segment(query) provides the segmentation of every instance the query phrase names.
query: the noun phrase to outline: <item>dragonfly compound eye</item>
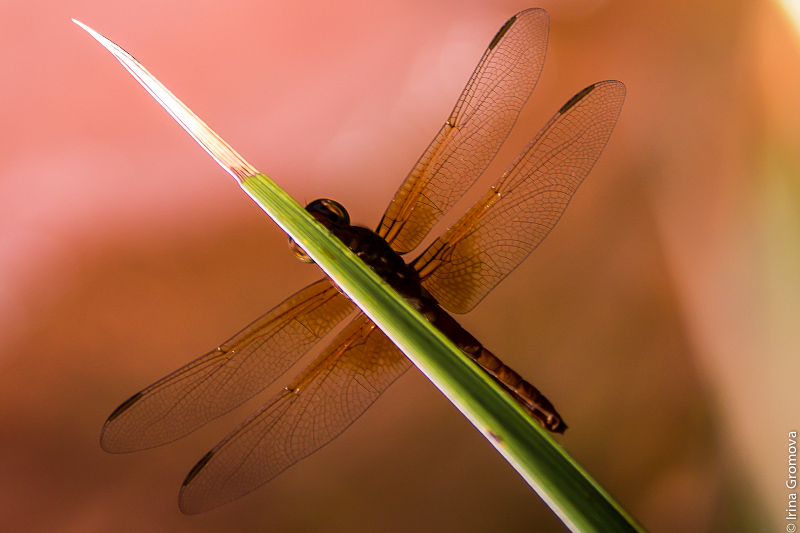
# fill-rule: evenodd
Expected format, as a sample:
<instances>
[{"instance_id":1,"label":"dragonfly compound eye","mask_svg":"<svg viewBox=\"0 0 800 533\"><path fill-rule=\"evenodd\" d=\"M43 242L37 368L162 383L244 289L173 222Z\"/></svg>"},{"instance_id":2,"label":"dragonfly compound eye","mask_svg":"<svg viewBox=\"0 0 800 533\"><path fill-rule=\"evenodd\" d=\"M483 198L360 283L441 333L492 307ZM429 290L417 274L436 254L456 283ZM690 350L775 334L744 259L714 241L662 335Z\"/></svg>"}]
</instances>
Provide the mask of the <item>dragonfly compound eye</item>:
<instances>
[{"instance_id":1,"label":"dragonfly compound eye","mask_svg":"<svg viewBox=\"0 0 800 533\"><path fill-rule=\"evenodd\" d=\"M339 203L333 200L327 199L319 199L313 201L306 206L306 210L318 219L322 218L323 223L326 221L335 227L340 228L344 228L350 225L350 219L347 210Z\"/></svg>"}]
</instances>

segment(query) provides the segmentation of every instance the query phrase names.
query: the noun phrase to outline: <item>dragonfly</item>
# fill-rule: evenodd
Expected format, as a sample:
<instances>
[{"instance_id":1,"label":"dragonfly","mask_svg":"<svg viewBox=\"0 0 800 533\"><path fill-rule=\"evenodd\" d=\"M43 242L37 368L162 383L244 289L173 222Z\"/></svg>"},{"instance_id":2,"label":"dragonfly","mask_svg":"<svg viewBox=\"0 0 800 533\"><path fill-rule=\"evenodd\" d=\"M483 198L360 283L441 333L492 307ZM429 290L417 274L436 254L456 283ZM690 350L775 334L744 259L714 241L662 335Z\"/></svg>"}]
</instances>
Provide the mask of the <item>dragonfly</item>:
<instances>
[{"instance_id":1,"label":"dragonfly","mask_svg":"<svg viewBox=\"0 0 800 533\"><path fill-rule=\"evenodd\" d=\"M376 230L352 225L344 206L330 199L314 200L306 209L451 340L534 419L550 432L561 433L568 427L551 403L535 388L497 358L450 315L469 312L537 247L557 223L576 191L604 149L619 116L625 96L624 84L613 80L591 84L569 99L509 166L487 193L463 216L410 263L402 256L416 249L442 217L482 175L505 140L538 81L546 54L550 18L543 9L528 9L510 18L492 39L446 121L395 194ZM130 452L160 446L180 438L237 407L270 385L349 316L351 320L299 375L204 456L188 474L180 490L179 507L185 514L195 514L217 507L253 491L339 436L393 383L413 365L377 326L349 300L329 278L323 278L294 294L220 346L132 396L111 413L101 432L101 446L110 453ZM311 262L303 250L290 239L290 247L300 260Z\"/></svg>"}]
</instances>

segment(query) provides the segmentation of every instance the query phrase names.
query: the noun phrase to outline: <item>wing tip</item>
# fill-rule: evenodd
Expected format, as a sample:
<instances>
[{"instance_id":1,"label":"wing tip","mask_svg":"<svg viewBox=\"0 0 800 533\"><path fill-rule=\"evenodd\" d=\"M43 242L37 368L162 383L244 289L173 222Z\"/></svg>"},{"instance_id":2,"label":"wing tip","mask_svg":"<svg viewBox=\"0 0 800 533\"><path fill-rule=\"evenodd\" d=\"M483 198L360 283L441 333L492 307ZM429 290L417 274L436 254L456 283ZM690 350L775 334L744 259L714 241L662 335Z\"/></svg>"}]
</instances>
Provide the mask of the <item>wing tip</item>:
<instances>
[{"instance_id":1,"label":"wing tip","mask_svg":"<svg viewBox=\"0 0 800 533\"><path fill-rule=\"evenodd\" d=\"M559 109L558 114L564 114L568 111L589 94L596 88L598 84L596 83L588 86L576 94L571 98Z\"/></svg>"},{"instance_id":2,"label":"wing tip","mask_svg":"<svg viewBox=\"0 0 800 533\"><path fill-rule=\"evenodd\" d=\"M143 396L142 391L134 395L117 407L109 416L106 422L106 425L113 421L126 411L133 405Z\"/></svg>"},{"instance_id":3,"label":"wing tip","mask_svg":"<svg viewBox=\"0 0 800 533\"><path fill-rule=\"evenodd\" d=\"M211 509L217 506L206 506L200 505L196 498L191 497L191 493L188 493L189 485L197 476L213 457L217 450L211 450L199 460L187 475L182 484L179 495L179 508L182 513L186 515L196 515Z\"/></svg>"},{"instance_id":4,"label":"wing tip","mask_svg":"<svg viewBox=\"0 0 800 533\"><path fill-rule=\"evenodd\" d=\"M182 485L182 490L193 480L206 465L211 459L215 453L215 451L211 450L200 459L197 463L187 475Z\"/></svg>"},{"instance_id":5,"label":"wing tip","mask_svg":"<svg viewBox=\"0 0 800 533\"><path fill-rule=\"evenodd\" d=\"M542 8L532 8L518 12L510 18L509 18L496 34L488 46L488 50L493 50L505 35L516 22L524 17L533 16L541 17L545 23L549 23L549 16L546 10Z\"/></svg>"},{"instance_id":6,"label":"wing tip","mask_svg":"<svg viewBox=\"0 0 800 533\"><path fill-rule=\"evenodd\" d=\"M509 19L505 23L496 34L490 43L487 49L491 50L495 47L504 36L511 27L516 21L520 14L516 14Z\"/></svg>"},{"instance_id":7,"label":"wing tip","mask_svg":"<svg viewBox=\"0 0 800 533\"><path fill-rule=\"evenodd\" d=\"M132 396L116 408L107 419L102 428L100 438L100 445L103 450L108 453L125 453L138 450L140 448L129 446L122 446L118 439L113 438L114 432L112 426L114 421L117 419L143 397L142 391Z\"/></svg>"},{"instance_id":8,"label":"wing tip","mask_svg":"<svg viewBox=\"0 0 800 533\"><path fill-rule=\"evenodd\" d=\"M616 80L604 80L606 81L597 82L586 87L580 91L567 101L559 110L557 114L562 115L569 111L573 107L596 89L605 88L612 89L620 92L619 97L624 100L627 90L625 85L623 82Z\"/></svg>"}]
</instances>

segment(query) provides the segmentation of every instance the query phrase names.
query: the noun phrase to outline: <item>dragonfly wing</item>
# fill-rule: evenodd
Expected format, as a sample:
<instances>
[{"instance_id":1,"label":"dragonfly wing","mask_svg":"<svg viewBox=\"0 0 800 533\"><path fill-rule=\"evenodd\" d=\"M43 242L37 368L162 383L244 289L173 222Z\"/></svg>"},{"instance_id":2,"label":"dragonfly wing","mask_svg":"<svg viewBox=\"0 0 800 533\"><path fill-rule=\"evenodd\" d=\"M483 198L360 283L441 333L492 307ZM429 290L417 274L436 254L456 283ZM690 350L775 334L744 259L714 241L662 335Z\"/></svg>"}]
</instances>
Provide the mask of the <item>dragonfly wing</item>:
<instances>
[{"instance_id":1,"label":"dragonfly wing","mask_svg":"<svg viewBox=\"0 0 800 533\"><path fill-rule=\"evenodd\" d=\"M146 449L170 442L187 434L211 420L228 412L259 392L282 374L312 346L355 308L349 300L338 292L326 278L303 289L251 324L220 347L190 363L138 393L118 407L106 421L101 434L101 445L107 451L117 453Z\"/></svg>"},{"instance_id":2,"label":"dragonfly wing","mask_svg":"<svg viewBox=\"0 0 800 533\"><path fill-rule=\"evenodd\" d=\"M444 308L459 314L471 309L530 254L547 235L558 221L578 187L591 169L603 150L615 125L625 97L625 86L619 81L603 81L587 87L568 101L529 144L485 197L434 243L413 263L423 279L423 284Z\"/></svg>"},{"instance_id":3,"label":"dragonfly wing","mask_svg":"<svg viewBox=\"0 0 800 533\"><path fill-rule=\"evenodd\" d=\"M377 232L389 242L397 253L405 253L415 248L440 218L466 191L487 167L513 127L519 113L538 81L546 53L549 24L547 13L541 9L530 9L517 14L506 23L491 42L462 93L447 121L401 186L384 215Z\"/></svg>"},{"instance_id":4,"label":"dragonfly wing","mask_svg":"<svg viewBox=\"0 0 800 533\"><path fill-rule=\"evenodd\" d=\"M319 449L339 435L354 421L401 375L411 366L410 362L366 316L360 313L324 352L284 391L255 413L204 457L187 476L180 494L180 509L187 514L196 514L216 507L249 493L270 480L290 466Z\"/></svg>"}]
</instances>

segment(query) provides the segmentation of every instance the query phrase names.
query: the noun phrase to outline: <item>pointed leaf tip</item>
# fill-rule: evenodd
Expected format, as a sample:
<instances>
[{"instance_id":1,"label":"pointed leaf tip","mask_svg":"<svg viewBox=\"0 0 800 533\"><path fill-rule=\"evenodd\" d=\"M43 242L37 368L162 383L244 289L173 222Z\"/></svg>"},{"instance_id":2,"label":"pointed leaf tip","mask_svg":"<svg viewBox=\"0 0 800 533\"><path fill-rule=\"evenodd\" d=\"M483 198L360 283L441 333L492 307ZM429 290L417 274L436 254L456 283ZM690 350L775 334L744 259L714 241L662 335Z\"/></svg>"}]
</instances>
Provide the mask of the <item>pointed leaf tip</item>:
<instances>
[{"instance_id":1,"label":"pointed leaf tip","mask_svg":"<svg viewBox=\"0 0 800 533\"><path fill-rule=\"evenodd\" d=\"M76 19L72 18L71 21L77 25L98 40L98 41L107 40L106 38L93 29L87 25Z\"/></svg>"},{"instance_id":2,"label":"pointed leaf tip","mask_svg":"<svg viewBox=\"0 0 800 533\"><path fill-rule=\"evenodd\" d=\"M71 19L104 46L153 97L212 157L221 166L241 184L248 177L258 174L257 170L253 167L161 83L131 55L121 47L86 25L77 20Z\"/></svg>"}]
</instances>

